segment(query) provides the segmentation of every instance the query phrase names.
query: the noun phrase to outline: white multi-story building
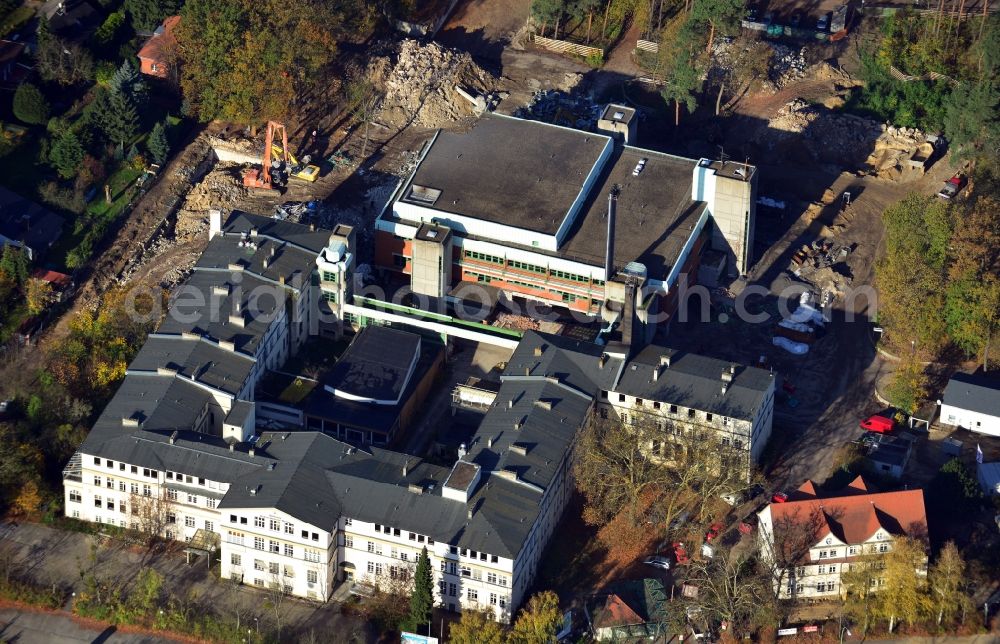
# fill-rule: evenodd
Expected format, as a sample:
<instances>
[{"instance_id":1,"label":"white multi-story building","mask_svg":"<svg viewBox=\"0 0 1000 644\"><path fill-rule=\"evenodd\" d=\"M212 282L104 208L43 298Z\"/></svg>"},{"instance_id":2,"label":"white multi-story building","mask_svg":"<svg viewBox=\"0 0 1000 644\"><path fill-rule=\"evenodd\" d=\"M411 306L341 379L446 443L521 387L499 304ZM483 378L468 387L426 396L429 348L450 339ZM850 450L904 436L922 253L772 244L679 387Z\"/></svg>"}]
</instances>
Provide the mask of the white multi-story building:
<instances>
[{"instance_id":1,"label":"white multi-story building","mask_svg":"<svg viewBox=\"0 0 1000 644\"><path fill-rule=\"evenodd\" d=\"M772 430L775 384L773 372L650 344L625 363L613 386L600 392L599 411L605 418L611 412L625 423L652 422L663 431L663 437L649 445L650 452L669 459L672 445L680 446L676 436L707 434L722 445L747 455L745 464L748 469L759 462Z\"/></svg>"},{"instance_id":2,"label":"white multi-story building","mask_svg":"<svg viewBox=\"0 0 1000 644\"><path fill-rule=\"evenodd\" d=\"M917 489L883 493L871 492L860 475L844 490L832 495L820 495L812 481L807 481L783 503L772 503L759 513L759 545L763 560L773 563L775 587L781 598L839 599L845 591L841 576L866 555L888 552L897 536L907 536L925 542L927 538L927 522L922 490Z\"/></svg>"}]
</instances>

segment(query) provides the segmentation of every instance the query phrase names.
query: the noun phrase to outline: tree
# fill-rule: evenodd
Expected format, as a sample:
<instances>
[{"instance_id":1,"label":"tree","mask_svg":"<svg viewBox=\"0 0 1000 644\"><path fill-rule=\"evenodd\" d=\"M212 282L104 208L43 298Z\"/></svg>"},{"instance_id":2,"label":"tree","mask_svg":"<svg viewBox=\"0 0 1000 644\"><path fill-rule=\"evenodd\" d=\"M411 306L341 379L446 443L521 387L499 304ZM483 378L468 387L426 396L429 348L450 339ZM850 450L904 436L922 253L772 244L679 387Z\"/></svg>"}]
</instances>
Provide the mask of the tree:
<instances>
[{"instance_id":1,"label":"tree","mask_svg":"<svg viewBox=\"0 0 1000 644\"><path fill-rule=\"evenodd\" d=\"M166 130L162 122L157 122L153 127L149 134L146 142L146 146L152 161L157 164L163 164L166 160L169 153L170 146L166 134Z\"/></svg>"},{"instance_id":2,"label":"tree","mask_svg":"<svg viewBox=\"0 0 1000 644\"><path fill-rule=\"evenodd\" d=\"M604 419L592 414L580 435L577 448L579 456L574 465L574 476L578 487L587 499L586 516L588 523L595 525L606 523L622 509L631 512L630 520L634 524L639 522L640 498L645 490L663 485L670 481L669 471L649 457L648 446L655 440L663 440L652 421L645 418L637 419L636 424L624 427L616 418Z\"/></svg>"},{"instance_id":3,"label":"tree","mask_svg":"<svg viewBox=\"0 0 1000 644\"><path fill-rule=\"evenodd\" d=\"M124 9L128 15L132 25L138 32L151 32L167 17L178 13L181 3L177 0L125 0Z\"/></svg>"},{"instance_id":4,"label":"tree","mask_svg":"<svg viewBox=\"0 0 1000 644\"><path fill-rule=\"evenodd\" d=\"M415 632L424 625L430 623L434 601L434 589L433 578L427 548L425 546L419 556L413 578L413 588L410 600L410 613L406 623L407 629Z\"/></svg>"},{"instance_id":5,"label":"tree","mask_svg":"<svg viewBox=\"0 0 1000 644\"><path fill-rule=\"evenodd\" d=\"M67 179L73 177L78 171L85 155L85 150L73 130L67 130L54 141L49 151L49 164L56 170L60 177Z\"/></svg>"},{"instance_id":6,"label":"tree","mask_svg":"<svg viewBox=\"0 0 1000 644\"><path fill-rule=\"evenodd\" d=\"M909 537L898 536L894 540L891 548L884 556L882 577L884 584L880 585L878 596L879 613L889 622L889 631L892 632L898 620L912 625L929 612L930 603L927 591L926 560L925 544Z\"/></svg>"},{"instance_id":7,"label":"tree","mask_svg":"<svg viewBox=\"0 0 1000 644\"><path fill-rule=\"evenodd\" d=\"M989 348L1000 327L1000 223L1000 203L994 197L982 196L958 219L949 246L951 262L948 268L948 283L944 315L950 337L967 355L981 357L984 370L989 368Z\"/></svg>"},{"instance_id":8,"label":"tree","mask_svg":"<svg viewBox=\"0 0 1000 644\"><path fill-rule=\"evenodd\" d=\"M48 281L32 278L27 280L25 287L25 297L28 308L30 314L35 315L42 312L52 301L53 291L52 286Z\"/></svg>"},{"instance_id":9,"label":"tree","mask_svg":"<svg viewBox=\"0 0 1000 644\"><path fill-rule=\"evenodd\" d=\"M490 612L470 609L464 609L462 613L460 620L451 624L449 628L448 641L452 644L504 644L505 639L502 627L494 620Z\"/></svg>"},{"instance_id":10,"label":"tree","mask_svg":"<svg viewBox=\"0 0 1000 644\"><path fill-rule=\"evenodd\" d=\"M409 618L410 597L412 596L414 570L412 566L391 566L387 572L365 577L373 589L373 593L361 606L362 617L373 623L377 629L382 631L401 630Z\"/></svg>"},{"instance_id":11,"label":"tree","mask_svg":"<svg viewBox=\"0 0 1000 644\"><path fill-rule=\"evenodd\" d=\"M861 553L850 565L843 568L841 576L842 589L845 597L844 608L845 614L862 627L862 634L866 634L878 614L877 593L878 588L883 582L881 572L883 561L880 555L870 551Z\"/></svg>"},{"instance_id":12,"label":"tree","mask_svg":"<svg viewBox=\"0 0 1000 644\"><path fill-rule=\"evenodd\" d=\"M134 106L128 96L122 92L113 90L102 90L95 101L91 113L95 123L110 143L117 145L120 151L124 154L124 144L137 134L139 122L138 115Z\"/></svg>"},{"instance_id":13,"label":"tree","mask_svg":"<svg viewBox=\"0 0 1000 644\"><path fill-rule=\"evenodd\" d=\"M562 624L562 618L559 608L559 598L553 591L543 591L532 596L525 607L519 612L510 635L509 641L513 644L548 644L553 641Z\"/></svg>"},{"instance_id":14,"label":"tree","mask_svg":"<svg viewBox=\"0 0 1000 644\"><path fill-rule=\"evenodd\" d=\"M927 398L927 377L922 366L911 356L907 356L895 371L885 392L886 397L897 407L910 414L915 413Z\"/></svg>"},{"instance_id":15,"label":"tree","mask_svg":"<svg viewBox=\"0 0 1000 644\"><path fill-rule=\"evenodd\" d=\"M944 129L947 136L963 157L972 157L984 152L996 155L996 149L1000 142L1000 87L995 80L990 79L974 83L963 83L956 86L951 93L945 103Z\"/></svg>"},{"instance_id":16,"label":"tree","mask_svg":"<svg viewBox=\"0 0 1000 644\"><path fill-rule=\"evenodd\" d=\"M711 53L716 32L729 35L736 31L739 26L741 18L745 10L745 3L741 0L694 0L691 8L690 20L700 25L707 25L708 30L706 51Z\"/></svg>"},{"instance_id":17,"label":"tree","mask_svg":"<svg viewBox=\"0 0 1000 644\"><path fill-rule=\"evenodd\" d=\"M241 0L189 0L184 3L176 33L182 73L181 86L191 113L202 121L221 119L250 124L269 119L280 120L288 114L298 96L325 82L323 71L335 58L337 35L351 33L352 29L365 33L371 28L368 22L377 5L357 0L330 3L311 1L283 5L279 11L272 4Z\"/></svg>"},{"instance_id":18,"label":"tree","mask_svg":"<svg viewBox=\"0 0 1000 644\"><path fill-rule=\"evenodd\" d=\"M948 205L939 200L913 193L885 210L882 216L885 227L885 255L876 265L876 284L879 294L879 320L886 329L886 337L897 349L915 354L919 351L923 357L935 357L947 343L946 323L941 313L945 306L945 267L951 231L951 219Z\"/></svg>"},{"instance_id":19,"label":"tree","mask_svg":"<svg viewBox=\"0 0 1000 644\"><path fill-rule=\"evenodd\" d=\"M685 582L698 588L697 596L686 600L687 606L696 610L714 627L726 623L728 632L735 637L751 633L760 627L778 622L778 607L770 582L770 574L761 570L748 550L737 552L718 546L712 558L695 559L687 569Z\"/></svg>"},{"instance_id":20,"label":"tree","mask_svg":"<svg viewBox=\"0 0 1000 644\"><path fill-rule=\"evenodd\" d=\"M42 498L38 484L35 480L29 480L22 483L13 503L13 509L15 513L24 516L34 516L39 510L42 503Z\"/></svg>"},{"instance_id":21,"label":"tree","mask_svg":"<svg viewBox=\"0 0 1000 644\"><path fill-rule=\"evenodd\" d=\"M24 123L35 125L46 123L49 117L50 109L49 103L37 86L29 83L22 83L18 87L14 95L12 108L15 116Z\"/></svg>"},{"instance_id":22,"label":"tree","mask_svg":"<svg viewBox=\"0 0 1000 644\"><path fill-rule=\"evenodd\" d=\"M49 31L47 20L40 20L38 34L38 44L36 52L36 66L40 75L44 80L57 83L64 86L76 85L92 79L94 71L94 60L90 53L81 45L62 40Z\"/></svg>"},{"instance_id":23,"label":"tree","mask_svg":"<svg viewBox=\"0 0 1000 644\"><path fill-rule=\"evenodd\" d=\"M169 503L166 499L158 496L133 493L129 495L128 505L130 512L130 529L138 536L142 536L150 547L159 538L163 536L173 514Z\"/></svg>"},{"instance_id":24,"label":"tree","mask_svg":"<svg viewBox=\"0 0 1000 644\"><path fill-rule=\"evenodd\" d=\"M812 547L817 541L816 536L820 531L821 527L827 525L827 520L822 511L815 509L808 513L796 512L774 520L770 528L770 533L763 542L765 546L762 550L760 565L768 574L774 597L778 597L782 588L788 586L789 581L799 581L794 578L795 570L809 560L809 555ZM836 508L824 508L834 521L839 517Z\"/></svg>"},{"instance_id":25,"label":"tree","mask_svg":"<svg viewBox=\"0 0 1000 644\"><path fill-rule=\"evenodd\" d=\"M964 613L971 605L971 598L965 593L966 579L966 565L953 541L948 541L941 550L929 574L929 583L932 601L936 615L936 624L941 626L944 620L952 624L957 616Z\"/></svg>"},{"instance_id":26,"label":"tree","mask_svg":"<svg viewBox=\"0 0 1000 644\"><path fill-rule=\"evenodd\" d=\"M0 272L11 280L17 286L24 284L28 278L29 272L29 263L26 253L20 248L9 244L5 244L0 259Z\"/></svg>"},{"instance_id":27,"label":"tree","mask_svg":"<svg viewBox=\"0 0 1000 644\"><path fill-rule=\"evenodd\" d=\"M560 19L565 9L565 0L532 0L531 7L531 13L534 18L541 23L540 32L541 37L545 35L546 26L550 24L554 24L554 31L553 38L558 38L558 27Z\"/></svg>"},{"instance_id":28,"label":"tree","mask_svg":"<svg viewBox=\"0 0 1000 644\"><path fill-rule=\"evenodd\" d=\"M138 70L126 59L112 76L108 84L109 90L119 92L128 98L131 104L139 110L144 106L148 98L148 89Z\"/></svg>"},{"instance_id":29,"label":"tree","mask_svg":"<svg viewBox=\"0 0 1000 644\"><path fill-rule=\"evenodd\" d=\"M694 21L689 19L682 22L677 22L678 26L670 31L673 41L665 50L666 61L664 85L661 94L666 101L675 103L675 126L679 126L680 108L682 104L691 112L697 105L695 93L701 86L701 72L698 61L695 27ZM667 34L663 37L666 41Z\"/></svg>"}]
</instances>

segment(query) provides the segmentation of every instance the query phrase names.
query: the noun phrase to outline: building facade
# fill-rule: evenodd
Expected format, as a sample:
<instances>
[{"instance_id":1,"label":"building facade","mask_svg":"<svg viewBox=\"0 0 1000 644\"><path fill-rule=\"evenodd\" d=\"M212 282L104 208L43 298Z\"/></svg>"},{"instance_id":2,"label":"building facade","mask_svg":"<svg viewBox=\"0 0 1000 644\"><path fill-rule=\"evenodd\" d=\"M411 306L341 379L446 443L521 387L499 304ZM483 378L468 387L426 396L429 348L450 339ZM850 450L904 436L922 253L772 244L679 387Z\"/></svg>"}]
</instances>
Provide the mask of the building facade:
<instances>
[{"instance_id":1,"label":"building facade","mask_svg":"<svg viewBox=\"0 0 1000 644\"><path fill-rule=\"evenodd\" d=\"M830 495L820 495L812 481L807 481L783 503L772 503L759 513L759 546L762 557L775 568L774 583L780 598L839 599L845 592L842 575L863 561L864 557L889 551L900 535L927 542L927 524L922 489L882 493L872 492L860 476L843 491ZM885 581L875 578L877 586Z\"/></svg>"},{"instance_id":2,"label":"building facade","mask_svg":"<svg viewBox=\"0 0 1000 644\"><path fill-rule=\"evenodd\" d=\"M944 391L940 415L941 422L947 425L964 428L974 432L1000 437L1000 379L987 377L981 374L956 373L950 380Z\"/></svg>"},{"instance_id":3,"label":"building facade","mask_svg":"<svg viewBox=\"0 0 1000 644\"><path fill-rule=\"evenodd\" d=\"M602 307L607 301L621 301L610 282L622 271L641 275L644 294L655 293L657 322L667 322L677 306L677 289L682 280L695 284L702 250L712 248L725 254L731 274L745 274L752 260L757 174L753 166L676 157L626 145L610 136L496 115L480 118L467 133L439 132L427 147L411 177L400 185L392 201L376 222L376 266L406 282L416 294L441 297L461 282L480 283L502 290L506 295L562 306L578 312L609 317ZM610 216L609 194L615 193L614 215Z\"/></svg>"}]
</instances>

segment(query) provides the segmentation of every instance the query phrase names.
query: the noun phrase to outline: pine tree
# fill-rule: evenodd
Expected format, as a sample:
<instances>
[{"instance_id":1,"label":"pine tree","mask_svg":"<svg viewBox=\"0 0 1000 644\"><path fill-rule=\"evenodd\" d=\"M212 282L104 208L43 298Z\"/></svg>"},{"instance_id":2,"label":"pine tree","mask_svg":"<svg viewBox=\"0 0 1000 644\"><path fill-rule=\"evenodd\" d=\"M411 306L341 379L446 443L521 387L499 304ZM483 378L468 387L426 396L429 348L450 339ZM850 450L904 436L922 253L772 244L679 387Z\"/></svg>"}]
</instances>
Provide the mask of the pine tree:
<instances>
[{"instance_id":1,"label":"pine tree","mask_svg":"<svg viewBox=\"0 0 1000 644\"><path fill-rule=\"evenodd\" d=\"M67 130L54 141L48 154L49 164L58 172L59 176L65 179L73 177L78 171L85 154L85 150L74 132Z\"/></svg>"},{"instance_id":2,"label":"pine tree","mask_svg":"<svg viewBox=\"0 0 1000 644\"><path fill-rule=\"evenodd\" d=\"M163 164L168 156L170 147L166 134L166 129L162 122L157 122L153 127L146 141L146 146L151 158L152 162L158 164Z\"/></svg>"},{"instance_id":3,"label":"pine tree","mask_svg":"<svg viewBox=\"0 0 1000 644\"><path fill-rule=\"evenodd\" d=\"M108 90L101 93L95 102L92 114L95 122L107 139L118 146L119 154L124 153L124 143L136 135L139 123L138 115L135 107L127 95L119 91Z\"/></svg>"},{"instance_id":4,"label":"pine tree","mask_svg":"<svg viewBox=\"0 0 1000 644\"><path fill-rule=\"evenodd\" d=\"M111 78L109 82L109 89L112 91L117 91L128 97L134 106L140 108L144 106L148 97L148 90L144 81L136 68L132 66L130 62L126 59L116 71Z\"/></svg>"},{"instance_id":5,"label":"pine tree","mask_svg":"<svg viewBox=\"0 0 1000 644\"><path fill-rule=\"evenodd\" d=\"M422 626L429 623L431 619L434 601L433 579L427 550L425 546L419 556L414 576L414 585L411 597L410 614L406 622L406 629L415 631Z\"/></svg>"}]
</instances>

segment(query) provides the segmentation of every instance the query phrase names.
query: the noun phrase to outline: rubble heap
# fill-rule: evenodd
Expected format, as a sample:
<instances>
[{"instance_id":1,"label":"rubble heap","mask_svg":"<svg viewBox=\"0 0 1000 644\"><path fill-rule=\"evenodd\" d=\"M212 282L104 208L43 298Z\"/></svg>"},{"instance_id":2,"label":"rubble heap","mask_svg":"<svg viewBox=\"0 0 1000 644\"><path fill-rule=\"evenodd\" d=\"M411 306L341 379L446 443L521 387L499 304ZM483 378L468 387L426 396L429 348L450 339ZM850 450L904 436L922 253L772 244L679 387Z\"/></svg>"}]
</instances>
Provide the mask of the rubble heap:
<instances>
[{"instance_id":1,"label":"rubble heap","mask_svg":"<svg viewBox=\"0 0 1000 644\"><path fill-rule=\"evenodd\" d=\"M214 208L230 210L248 195L248 191L242 184L240 173L241 165L220 162L198 183L194 185L187 195L177 214L176 233L178 237L189 237L203 233L207 228L208 210Z\"/></svg>"},{"instance_id":2,"label":"rubble heap","mask_svg":"<svg viewBox=\"0 0 1000 644\"><path fill-rule=\"evenodd\" d=\"M410 123L420 127L441 127L475 113L476 106L459 92L459 87L473 97L483 97L484 106L496 98L492 96L498 82L495 78L476 64L468 53L447 48L433 42L425 43L406 38L391 55L374 57L368 67L368 78L385 93L378 111L377 120L394 129Z\"/></svg>"},{"instance_id":3,"label":"rubble heap","mask_svg":"<svg viewBox=\"0 0 1000 644\"><path fill-rule=\"evenodd\" d=\"M583 93L553 90L538 90L533 93L531 101L528 105L517 109L513 115L520 118L542 121L573 128L585 130L594 130L604 107L604 104L597 104L592 96Z\"/></svg>"},{"instance_id":4,"label":"rubble heap","mask_svg":"<svg viewBox=\"0 0 1000 644\"><path fill-rule=\"evenodd\" d=\"M773 51L769 73L769 79L776 89L780 89L791 82L804 77L808 66L805 57L806 47L797 50L778 43L769 43Z\"/></svg>"},{"instance_id":5,"label":"rubble heap","mask_svg":"<svg viewBox=\"0 0 1000 644\"><path fill-rule=\"evenodd\" d=\"M892 179L900 178L914 152L928 140L925 134L914 128L897 128L851 114L833 111L819 105L810 104L800 99L794 99L783 107L755 137L755 141L771 150L786 144L801 146L817 161L834 163L856 167L861 166L869 173Z\"/></svg>"}]
</instances>

